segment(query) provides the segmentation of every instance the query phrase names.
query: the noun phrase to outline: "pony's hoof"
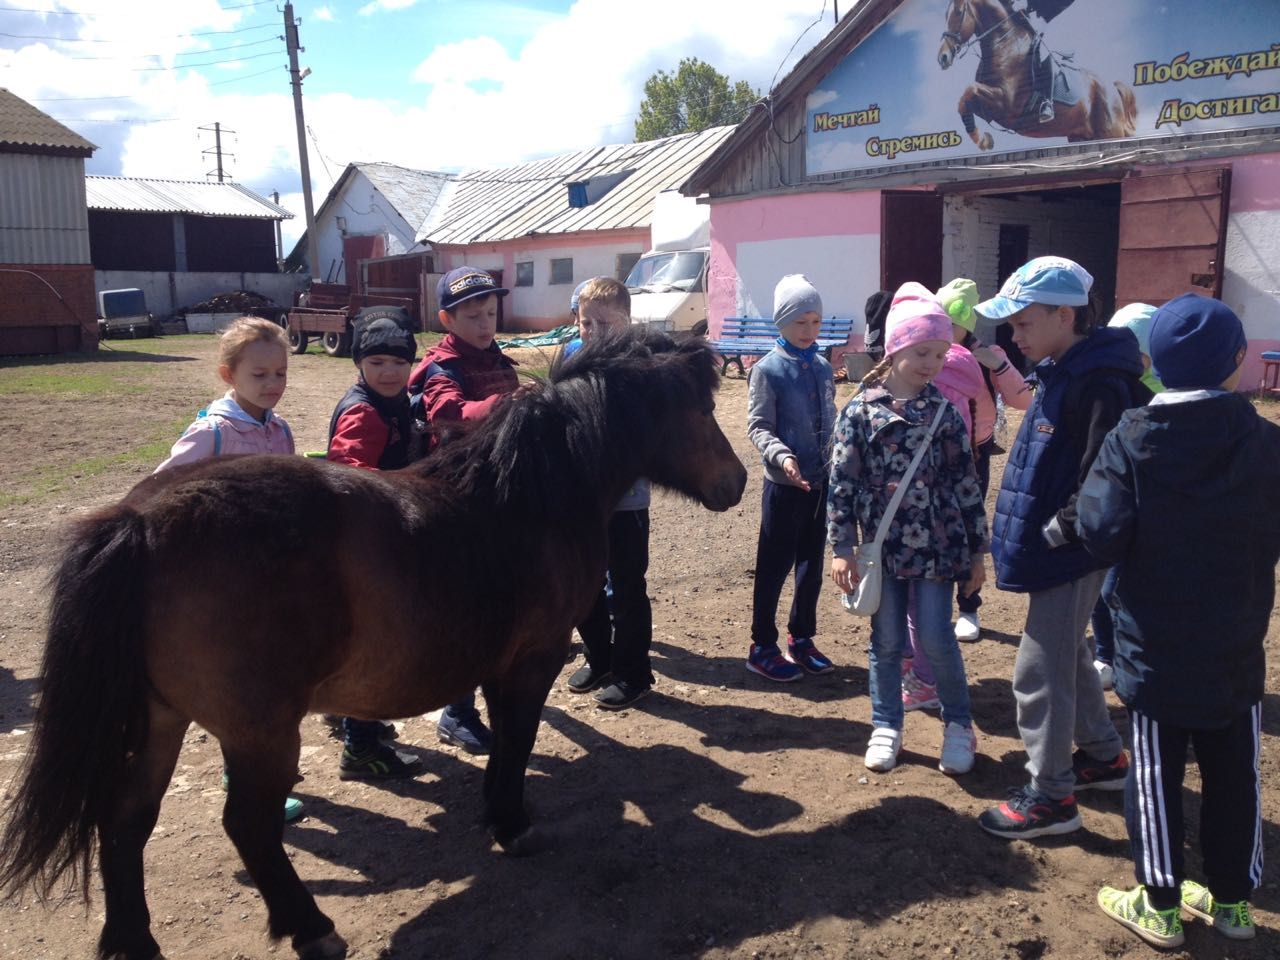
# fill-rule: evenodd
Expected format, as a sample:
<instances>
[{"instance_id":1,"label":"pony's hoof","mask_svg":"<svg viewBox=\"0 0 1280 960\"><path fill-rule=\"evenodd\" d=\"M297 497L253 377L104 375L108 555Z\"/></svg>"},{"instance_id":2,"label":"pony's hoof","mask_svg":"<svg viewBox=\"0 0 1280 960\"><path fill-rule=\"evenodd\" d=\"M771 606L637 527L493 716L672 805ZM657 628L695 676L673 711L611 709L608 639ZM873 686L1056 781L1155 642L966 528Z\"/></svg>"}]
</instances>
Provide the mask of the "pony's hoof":
<instances>
[{"instance_id":1,"label":"pony's hoof","mask_svg":"<svg viewBox=\"0 0 1280 960\"><path fill-rule=\"evenodd\" d=\"M993 139L990 133L983 133L978 144L980 150L986 151L993 149Z\"/></svg>"},{"instance_id":2,"label":"pony's hoof","mask_svg":"<svg viewBox=\"0 0 1280 960\"><path fill-rule=\"evenodd\" d=\"M504 854L515 857L530 856L544 851L549 845L549 838L535 827L531 826L520 833L506 841L499 838L498 842Z\"/></svg>"},{"instance_id":3,"label":"pony's hoof","mask_svg":"<svg viewBox=\"0 0 1280 960\"><path fill-rule=\"evenodd\" d=\"M347 955L348 944L336 931L332 931L325 935L297 948L297 953L299 960L340 960Z\"/></svg>"}]
</instances>

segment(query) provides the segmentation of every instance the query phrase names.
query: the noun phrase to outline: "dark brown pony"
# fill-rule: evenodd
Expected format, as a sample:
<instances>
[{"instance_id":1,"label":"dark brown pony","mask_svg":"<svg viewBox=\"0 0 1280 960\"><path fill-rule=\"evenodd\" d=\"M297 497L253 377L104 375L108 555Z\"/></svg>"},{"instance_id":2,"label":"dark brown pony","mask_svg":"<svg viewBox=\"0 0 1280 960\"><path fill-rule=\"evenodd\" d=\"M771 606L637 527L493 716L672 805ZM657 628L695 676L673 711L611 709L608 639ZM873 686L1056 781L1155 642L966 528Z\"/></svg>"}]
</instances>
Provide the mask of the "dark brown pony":
<instances>
[{"instance_id":1,"label":"dark brown pony","mask_svg":"<svg viewBox=\"0 0 1280 960\"><path fill-rule=\"evenodd\" d=\"M1041 124L1030 104L1034 96L1032 77L1036 33L1024 13L1011 11L1008 0L950 0L946 10L946 26L937 58L942 69L948 69L974 42L979 45L980 59L974 82L966 88L957 106L966 132L981 150L991 150L994 142L990 131L977 132L974 116L1028 137L1066 137L1069 142L1116 139L1133 136L1136 128L1136 104L1131 87L1117 80L1111 88L1089 71L1069 67L1069 77L1083 86L1077 104L1056 106L1054 120Z\"/></svg>"},{"instance_id":2,"label":"dark brown pony","mask_svg":"<svg viewBox=\"0 0 1280 960\"><path fill-rule=\"evenodd\" d=\"M47 896L64 877L86 896L96 840L107 913L98 946L99 957L151 960L159 954L145 901L143 853L190 722L198 722L219 740L230 778L222 822L266 904L271 937L289 937L300 958L343 957L346 945L295 873L283 849L280 809L298 767L301 719L310 711L379 718L421 715L481 685L495 736L482 787L484 808L498 842L510 853L530 852L534 845L523 803L524 774L547 693L564 662L573 626L585 617L604 576L608 517L625 490L641 475L720 511L739 503L747 474L713 417L716 366L706 346L653 335L626 335L589 346L555 368L543 386L507 399L477 429L443 444L432 457L395 474L371 472L297 457L264 456L210 460L146 479L119 503L78 523L56 573L32 744L0 843L0 885L12 894L29 886Z\"/></svg>"}]
</instances>

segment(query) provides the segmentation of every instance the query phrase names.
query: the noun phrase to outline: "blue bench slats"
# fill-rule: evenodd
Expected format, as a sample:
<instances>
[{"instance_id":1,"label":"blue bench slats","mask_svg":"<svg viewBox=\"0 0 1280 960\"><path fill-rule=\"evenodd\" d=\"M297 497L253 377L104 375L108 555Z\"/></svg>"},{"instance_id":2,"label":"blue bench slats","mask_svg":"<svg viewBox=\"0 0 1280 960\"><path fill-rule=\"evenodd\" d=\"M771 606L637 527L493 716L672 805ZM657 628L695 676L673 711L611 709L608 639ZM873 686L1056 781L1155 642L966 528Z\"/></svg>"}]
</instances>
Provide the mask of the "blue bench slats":
<instances>
[{"instance_id":1,"label":"blue bench slats","mask_svg":"<svg viewBox=\"0 0 1280 960\"><path fill-rule=\"evenodd\" d=\"M779 332L771 319L763 318L726 317L723 322L720 337L708 344L722 359L721 375L726 375L730 365L737 365L740 376L745 373L743 358L763 356L773 350ZM823 318L817 343L829 360L832 348L847 344L854 321L849 318Z\"/></svg>"}]
</instances>

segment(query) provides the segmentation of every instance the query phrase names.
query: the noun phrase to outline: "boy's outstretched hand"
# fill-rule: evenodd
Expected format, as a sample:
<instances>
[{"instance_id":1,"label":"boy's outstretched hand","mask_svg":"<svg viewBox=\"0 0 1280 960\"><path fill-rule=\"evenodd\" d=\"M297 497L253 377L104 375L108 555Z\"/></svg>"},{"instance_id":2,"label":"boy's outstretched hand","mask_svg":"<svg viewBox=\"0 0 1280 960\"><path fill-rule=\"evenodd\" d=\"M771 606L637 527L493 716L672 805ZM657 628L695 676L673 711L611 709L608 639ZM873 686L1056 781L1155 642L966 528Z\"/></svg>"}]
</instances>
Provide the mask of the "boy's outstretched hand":
<instances>
[{"instance_id":1,"label":"boy's outstretched hand","mask_svg":"<svg viewBox=\"0 0 1280 960\"><path fill-rule=\"evenodd\" d=\"M789 456L783 461L782 468L790 484L799 488L806 492L810 491L811 487L809 481L805 480L798 466L798 462L794 456Z\"/></svg>"}]
</instances>

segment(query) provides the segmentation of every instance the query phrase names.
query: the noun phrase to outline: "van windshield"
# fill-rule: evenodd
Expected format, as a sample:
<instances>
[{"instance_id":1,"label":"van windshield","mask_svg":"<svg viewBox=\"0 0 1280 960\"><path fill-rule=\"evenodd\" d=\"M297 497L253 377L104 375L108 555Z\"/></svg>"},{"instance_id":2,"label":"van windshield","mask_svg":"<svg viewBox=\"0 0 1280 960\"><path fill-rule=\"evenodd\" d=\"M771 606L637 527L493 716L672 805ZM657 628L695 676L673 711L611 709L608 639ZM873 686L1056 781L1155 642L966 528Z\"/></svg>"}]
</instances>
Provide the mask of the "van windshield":
<instances>
[{"instance_id":1,"label":"van windshield","mask_svg":"<svg viewBox=\"0 0 1280 960\"><path fill-rule=\"evenodd\" d=\"M625 282L629 292L667 292L675 290L690 292L702 292L702 275L707 255L706 251L677 251L652 254L641 258L632 269Z\"/></svg>"}]
</instances>

